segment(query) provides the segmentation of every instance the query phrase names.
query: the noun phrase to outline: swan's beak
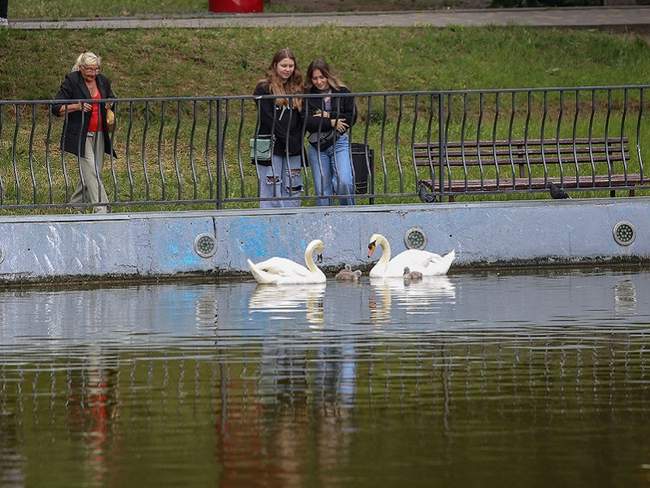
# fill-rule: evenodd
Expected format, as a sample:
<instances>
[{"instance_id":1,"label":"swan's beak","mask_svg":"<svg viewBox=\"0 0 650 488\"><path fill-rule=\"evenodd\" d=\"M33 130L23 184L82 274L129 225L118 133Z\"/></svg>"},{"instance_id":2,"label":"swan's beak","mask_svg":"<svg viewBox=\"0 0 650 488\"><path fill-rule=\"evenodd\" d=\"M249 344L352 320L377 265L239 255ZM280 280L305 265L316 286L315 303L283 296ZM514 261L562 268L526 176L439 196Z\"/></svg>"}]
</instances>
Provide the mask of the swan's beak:
<instances>
[{"instance_id":1,"label":"swan's beak","mask_svg":"<svg viewBox=\"0 0 650 488\"><path fill-rule=\"evenodd\" d=\"M370 257L371 257L375 250L376 245L374 240L373 242L369 243L368 246L368 252L367 256Z\"/></svg>"},{"instance_id":2,"label":"swan's beak","mask_svg":"<svg viewBox=\"0 0 650 488\"><path fill-rule=\"evenodd\" d=\"M317 254L316 262L319 264L321 264L323 261L323 256L320 252L319 254Z\"/></svg>"}]
</instances>

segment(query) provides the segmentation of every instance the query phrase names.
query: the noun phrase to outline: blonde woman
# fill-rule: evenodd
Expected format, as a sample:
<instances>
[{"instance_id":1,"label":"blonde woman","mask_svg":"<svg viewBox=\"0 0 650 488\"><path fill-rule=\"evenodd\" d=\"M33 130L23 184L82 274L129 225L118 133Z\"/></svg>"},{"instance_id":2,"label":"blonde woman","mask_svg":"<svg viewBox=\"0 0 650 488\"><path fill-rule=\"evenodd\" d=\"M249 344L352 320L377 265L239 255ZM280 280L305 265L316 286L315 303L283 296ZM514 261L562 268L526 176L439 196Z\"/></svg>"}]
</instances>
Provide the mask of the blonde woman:
<instances>
[{"instance_id":1,"label":"blonde woman","mask_svg":"<svg viewBox=\"0 0 650 488\"><path fill-rule=\"evenodd\" d=\"M301 203L299 199L290 200L286 198L300 196L303 190L302 172L301 167L303 140L302 128L303 124L303 101L301 96L303 92L303 79L297 64L296 57L289 48L280 50L274 55L265 77L259 81L254 91L255 96L272 95L276 97L258 100L258 120L256 137L273 136L271 161L255 160L259 180L260 208L284 207L298 207Z\"/></svg>"},{"instance_id":2,"label":"blonde woman","mask_svg":"<svg viewBox=\"0 0 650 488\"><path fill-rule=\"evenodd\" d=\"M114 154L106 121L106 104L73 101L81 99L102 99L115 98L109 79L101 74L101 58L92 52L84 52L77 59L74 65L63 81L55 98L57 100L69 100L70 103L63 102L52 105L52 111L54 115L65 117L63 133L61 140L61 149L78 157L80 174L80 180L69 203L81 203L104 204L94 206L95 213L107 213L108 198L101 179L104 153Z\"/></svg>"}]
</instances>

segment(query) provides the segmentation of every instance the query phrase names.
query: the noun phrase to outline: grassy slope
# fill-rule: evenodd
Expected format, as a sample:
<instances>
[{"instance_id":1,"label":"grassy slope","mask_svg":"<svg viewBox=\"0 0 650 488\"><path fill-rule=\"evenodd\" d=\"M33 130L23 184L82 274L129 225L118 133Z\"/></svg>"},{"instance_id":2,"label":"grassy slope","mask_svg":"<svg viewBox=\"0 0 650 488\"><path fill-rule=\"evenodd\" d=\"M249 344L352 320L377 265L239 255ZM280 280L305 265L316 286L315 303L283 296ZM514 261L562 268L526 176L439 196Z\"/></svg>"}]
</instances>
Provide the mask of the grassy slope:
<instances>
[{"instance_id":1,"label":"grassy slope","mask_svg":"<svg viewBox=\"0 0 650 488\"><path fill-rule=\"evenodd\" d=\"M116 94L128 97L155 96L249 94L262 74L275 50L288 45L295 50L302 68L315 56L325 56L338 70L344 79L355 91L422 90L441 88L490 88L606 84L645 83L650 79L650 48L642 38L591 31L568 31L515 28L411 28L345 28L322 27L309 29L121 30L53 31L26 31L0 30L0 99L46 99L52 97L79 52L89 48L103 56L105 72L113 81Z\"/></svg>"},{"instance_id":2,"label":"grassy slope","mask_svg":"<svg viewBox=\"0 0 650 488\"><path fill-rule=\"evenodd\" d=\"M191 95L226 95L249 94L262 74L275 50L285 46L294 47L303 70L311 58L322 55L329 59L355 91L425 90L439 88L479 88L644 83L650 79L649 47L642 38L586 31L564 31L517 28L466 28L432 29L362 28L348 29L324 27L311 29L257 29L86 31L0 31L0 99L50 99L79 52L90 48L103 56L105 71L113 81L116 93L123 97ZM23 178L23 198L29 197L26 144L29 135L26 124L20 137L22 151L19 155ZM389 191L399 191L394 167L390 166L387 180L379 175L378 188L383 187L383 180L390 181ZM151 127L148 151L152 166L156 160L156 129ZM236 165L229 169L233 178L230 193L237 197ZM371 126L372 146L378 148L378 126ZM245 164L247 184L252 184L252 166ZM132 148L134 165L141 161L136 143ZM405 174L408 192L413 189L412 174ZM123 125L118 138L123 152L125 138ZM166 168L168 181L174 183L174 170ZM9 183L12 177L7 166L4 177ZM64 185L57 179L54 186L60 190ZM37 164L44 159L40 152L36 156ZM200 153L201 138L199 134L196 144ZM44 134L38 134L37 141L44 140ZM247 188L246 194L254 194L254 189ZM169 146L165 148L166 155L172 154ZM230 130L237 130L232 120ZM173 122L166 128L173 131ZM457 132L457 122L451 132ZM409 136L404 132L404 144ZM124 165L124 157L117 164ZM140 141L137 133L133 140Z\"/></svg>"}]
</instances>

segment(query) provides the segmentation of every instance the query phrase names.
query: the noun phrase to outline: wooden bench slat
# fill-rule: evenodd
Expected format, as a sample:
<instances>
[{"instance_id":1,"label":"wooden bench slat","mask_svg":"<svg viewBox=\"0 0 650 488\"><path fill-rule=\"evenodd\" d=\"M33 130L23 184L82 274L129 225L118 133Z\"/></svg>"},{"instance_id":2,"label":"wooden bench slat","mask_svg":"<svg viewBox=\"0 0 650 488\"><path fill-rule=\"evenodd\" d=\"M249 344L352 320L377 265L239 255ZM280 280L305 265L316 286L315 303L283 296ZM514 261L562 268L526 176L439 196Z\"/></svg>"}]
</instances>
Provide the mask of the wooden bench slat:
<instances>
[{"instance_id":1,"label":"wooden bench slat","mask_svg":"<svg viewBox=\"0 0 650 488\"><path fill-rule=\"evenodd\" d=\"M465 152L477 153L479 148L480 152L491 152L495 150L518 152L522 153L526 152L526 146L502 144L504 145L481 144L480 147L476 145L465 146ZM618 142L607 146L598 144L590 146L588 145L575 145L576 152L600 151L604 152L606 148L611 152L629 147L626 143L622 145ZM451 152L458 153L462 152L463 146L446 146L446 152ZM555 145L544 145L544 152L557 152L558 146ZM418 154L427 154L427 147L414 147L414 152ZM542 146L528 146L528 152L542 152ZM574 146L559 146L560 151L561 152L573 152ZM438 154L438 146L431 145L429 151L431 154Z\"/></svg>"},{"instance_id":2,"label":"wooden bench slat","mask_svg":"<svg viewBox=\"0 0 650 488\"><path fill-rule=\"evenodd\" d=\"M544 139L544 147L560 145L572 147L574 143L578 146L589 146L590 141L592 146L602 145L603 147L607 144L610 146L614 144L619 144L628 145L628 137L607 138L582 138L570 139ZM480 146L490 146L495 145L508 147L509 145L516 146L525 146L526 143L524 139L515 139L509 140L500 139L495 141L489 140L480 140ZM476 147L478 142L474 139L472 140L468 139L463 142L459 141L448 141L445 147L460 147L463 145L466 147ZM427 146L434 148L438 148L438 141L433 141L429 144L422 142L417 142L413 144L413 148L426 150ZM527 143L528 147L537 146L541 146L542 142L541 139L528 139Z\"/></svg>"},{"instance_id":3,"label":"wooden bench slat","mask_svg":"<svg viewBox=\"0 0 650 488\"><path fill-rule=\"evenodd\" d=\"M547 160L558 161L558 154L556 153L542 155L537 153L525 155L514 154L502 153L480 154L480 160L493 162L495 159L499 162L512 160L516 164L534 160L542 162L544 157ZM582 162L580 161L588 162L592 160L606 162L610 160L618 161L629 160L630 156L629 152L623 153L620 152L611 154L596 153L592 155L585 153L572 154L560 153L559 158L561 162L575 161ZM464 157L460 154L450 154L442 161L466 161L470 164L478 164L479 156L475 154L465 154ZM429 161L437 163L438 159L437 155L429 157L428 155L414 157L415 162L428 165Z\"/></svg>"},{"instance_id":4,"label":"wooden bench slat","mask_svg":"<svg viewBox=\"0 0 650 488\"><path fill-rule=\"evenodd\" d=\"M588 153L569 154L567 153L560 153L560 161L565 162L577 160L579 162L583 161L588 162L592 160L606 162L608 159L606 154L594 154L592 159ZM624 153L618 152L613 154L609 154L609 160L622 161L624 157L626 161L629 160L629 152ZM429 157L426 155L415 158L416 163L421 162L428 165L429 160L436 163L438 160L437 155ZM516 164L526 162L526 155L513 154L512 160ZM506 153L496 153L497 161L510 161L510 154ZM445 160L455 161L457 160L462 162L463 158L462 154L449 154ZM478 165L478 156L475 154L465 154L465 160L469 162L476 162ZM538 153L533 153L528 155L528 160L533 160L542 162L542 155ZM480 154L481 160L488 161L494 161L494 154ZM557 153L543 155L546 160L553 160L557 162Z\"/></svg>"},{"instance_id":5,"label":"wooden bench slat","mask_svg":"<svg viewBox=\"0 0 650 488\"><path fill-rule=\"evenodd\" d=\"M452 159L445 161L445 167L464 167L462 159ZM575 168L576 159L568 158L561 161L562 166L566 168ZM482 162L484 169L491 168L496 168L493 158L483 158ZM497 160L499 168L510 167L511 164L509 159L505 157ZM581 166L590 166L592 161L590 158L578 158L577 163ZM530 158L529 163L534 166L543 166L543 160L540 158ZM593 159L594 165L602 165L607 164L607 159L604 157L598 157ZM557 158L546 158L546 162L547 166L556 166L559 164ZM415 162L418 167L429 168L429 160ZM479 167L478 160L471 160L465 163L467 167ZM514 165L526 167L526 160L512 160ZM624 162L623 158L610 158L609 162L612 164ZM436 159L431 161L434 168L438 166ZM626 155L625 162L630 161Z\"/></svg>"},{"instance_id":6,"label":"wooden bench slat","mask_svg":"<svg viewBox=\"0 0 650 488\"><path fill-rule=\"evenodd\" d=\"M525 152L526 148L531 152L541 152L543 147L545 152L560 150L562 152L573 152L574 145L567 145L545 144L544 146L538 145L532 145L526 146L522 144L498 144L484 143L480 145L473 144L457 145L449 145L445 146L446 150L459 152L464 148L466 152L477 152L477 147L484 151L491 151L497 149L510 150L520 152ZM617 141L606 144L576 144L574 148L578 151L587 151L591 150L596 151L604 151L607 149L610 151L619 150L623 147L628 147L627 142L621 143ZM428 146L413 146L415 151L426 154ZM439 150L439 145L429 145L430 152L438 154Z\"/></svg>"},{"instance_id":7,"label":"wooden bench slat","mask_svg":"<svg viewBox=\"0 0 650 488\"><path fill-rule=\"evenodd\" d=\"M546 181L543 177L527 178L504 178L500 179L498 183L496 179L484 179L483 181L475 179L467 180L459 180L445 181L444 186L445 190L454 192L475 191L520 190L548 190L548 183L552 181L566 189L574 189L579 187L585 189L592 188L596 189L611 187L632 186L644 182L639 174L628 174L627 178L623 175L612 175L611 179L606 175L591 176L569 177L565 176L562 181L557 177L549 177ZM434 188L438 191L438 183L436 180L432 188L431 180L420 180L430 189Z\"/></svg>"}]
</instances>

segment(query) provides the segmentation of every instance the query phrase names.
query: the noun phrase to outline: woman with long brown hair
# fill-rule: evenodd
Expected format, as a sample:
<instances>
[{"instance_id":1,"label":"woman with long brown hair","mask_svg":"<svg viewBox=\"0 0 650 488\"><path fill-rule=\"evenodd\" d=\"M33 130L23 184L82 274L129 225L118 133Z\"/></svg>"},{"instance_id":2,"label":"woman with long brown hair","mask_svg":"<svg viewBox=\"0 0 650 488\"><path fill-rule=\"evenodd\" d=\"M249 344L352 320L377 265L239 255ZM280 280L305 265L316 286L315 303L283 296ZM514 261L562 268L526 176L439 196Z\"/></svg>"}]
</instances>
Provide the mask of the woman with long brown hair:
<instances>
[{"instance_id":1,"label":"woman with long brown hair","mask_svg":"<svg viewBox=\"0 0 650 488\"><path fill-rule=\"evenodd\" d=\"M331 96L337 94L347 94L351 91L344 85L325 60L316 58L309 66L307 70L306 88L308 93L322 95L318 97L306 99L306 113L309 118L321 119L315 131L310 123L310 130L308 152L309 162L313 176L315 193L320 197L316 199L317 205L333 205L332 195L337 195L341 205L354 205L355 185L348 130L354 124L356 117L354 98L350 96Z\"/></svg>"},{"instance_id":2,"label":"woman with long brown hair","mask_svg":"<svg viewBox=\"0 0 650 488\"><path fill-rule=\"evenodd\" d=\"M295 56L289 48L279 50L274 56L265 77L259 81L254 91L254 95L260 97L273 94L273 97L261 98L257 100L258 117L254 145L260 144L266 138L270 139L271 153L269 159L259 159L256 154L252 159L256 165L259 181L260 208L300 206L300 200L292 197L299 197L303 190L302 172L303 122L303 81Z\"/></svg>"}]
</instances>

